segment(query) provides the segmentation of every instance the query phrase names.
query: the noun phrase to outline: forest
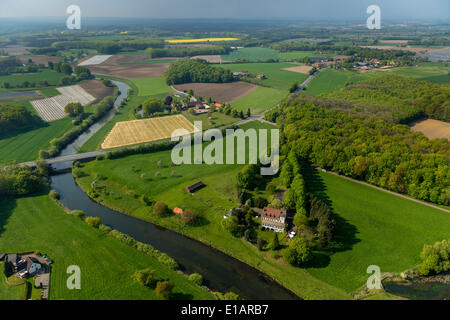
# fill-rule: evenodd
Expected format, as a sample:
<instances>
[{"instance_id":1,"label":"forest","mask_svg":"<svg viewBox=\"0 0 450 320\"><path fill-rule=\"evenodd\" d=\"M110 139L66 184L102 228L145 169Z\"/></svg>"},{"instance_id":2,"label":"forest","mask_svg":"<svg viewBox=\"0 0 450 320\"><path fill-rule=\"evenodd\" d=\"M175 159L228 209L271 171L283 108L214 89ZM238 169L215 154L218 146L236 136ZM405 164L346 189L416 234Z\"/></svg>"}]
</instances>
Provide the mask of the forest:
<instances>
[{"instance_id":1,"label":"forest","mask_svg":"<svg viewBox=\"0 0 450 320\"><path fill-rule=\"evenodd\" d=\"M197 82L210 83L223 83L232 82L234 79L233 75L231 71L220 67L211 66L202 60L182 59L172 63L165 72L166 81L168 85Z\"/></svg>"},{"instance_id":2,"label":"forest","mask_svg":"<svg viewBox=\"0 0 450 320\"><path fill-rule=\"evenodd\" d=\"M450 122L450 85L446 84L434 84L427 81L416 80L399 76L390 75L385 77L376 78L366 81L348 85L339 91L328 93L325 97L386 106L391 107L396 118L401 123L408 123L425 115L430 118Z\"/></svg>"},{"instance_id":3,"label":"forest","mask_svg":"<svg viewBox=\"0 0 450 320\"><path fill-rule=\"evenodd\" d=\"M266 113L266 118L270 121L276 120L283 130L284 150L295 150L297 158L301 161L306 161L318 166L386 189L405 194L417 199L444 205L450 205L450 173L448 161L450 157L450 143L444 139L438 139L430 140L421 134L410 131L408 126L390 122L383 119L369 118L364 118L354 114L346 114L337 110L325 109L297 98L292 98L284 101L281 106Z\"/></svg>"}]
</instances>

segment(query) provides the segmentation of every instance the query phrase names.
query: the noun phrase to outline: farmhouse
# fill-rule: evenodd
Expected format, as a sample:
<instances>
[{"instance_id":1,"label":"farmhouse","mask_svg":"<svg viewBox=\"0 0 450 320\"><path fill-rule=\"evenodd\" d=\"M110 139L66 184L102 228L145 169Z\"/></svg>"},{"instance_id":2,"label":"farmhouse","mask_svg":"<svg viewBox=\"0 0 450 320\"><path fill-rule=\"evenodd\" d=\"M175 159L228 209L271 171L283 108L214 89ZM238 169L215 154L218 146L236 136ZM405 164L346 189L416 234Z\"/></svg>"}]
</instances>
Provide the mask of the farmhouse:
<instances>
[{"instance_id":1,"label":"farmhouse","mask_svg":"<svg viewBox=\"0 0 450 320\"><path fill-rule=\"evenodd\" d=\"M261 223L263 228L277 232L283 232L285 228L286 222L285 224L286 214L286 209L277 209L265 207L261 215Z\"/></svg>"},{"instance_id":2,"label":"farmhouse","mask_svg":"<svg viewBox=\"0 0 450 320\"><path fill-rule=\"evenodd\" d=\"M8 254L7 257L7 262L11 263L14 267L16 267L18 262L18 258L17 254Z\"/></svg>"},{"instance_id":3,"label":"farmhouse","mask_svg":"<svg viewBox=\"0 0 450 320\"><path fill-rule=\"evenodd\" d=\"M188 186L185 188L186 192L191 193L193 193L201 189L206 186L203 182L200 181L192 185Z\"/></svg>"},{"instance_id":4,"label":"farmhouse","mask_svg":"<svg viewBox=\"0 0 450 320\"><path fill-rule=\"evenodd\" d=\"M19 266L18 264L17 271L18 275L23 278L24 277L28 275L33 275L37 273L42 267L40 262L35 258L30 256L28 256L25 260L21 260L21 262Z\"/></svg>"}]
</instances>

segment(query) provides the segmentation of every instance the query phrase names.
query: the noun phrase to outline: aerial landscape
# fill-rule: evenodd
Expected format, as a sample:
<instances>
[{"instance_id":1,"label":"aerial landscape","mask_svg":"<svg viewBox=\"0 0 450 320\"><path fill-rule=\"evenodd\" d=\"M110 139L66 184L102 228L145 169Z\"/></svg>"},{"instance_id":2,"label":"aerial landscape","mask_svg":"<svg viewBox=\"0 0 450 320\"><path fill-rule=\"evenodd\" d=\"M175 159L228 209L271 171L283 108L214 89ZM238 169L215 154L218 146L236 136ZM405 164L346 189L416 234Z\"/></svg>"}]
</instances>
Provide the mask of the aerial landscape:
<instances>
[{"instance_id":1,"label":"aerial landscape","mask_svg":"<svg viewBox=\"0 0 450 320\"><path fill-rule=\"evenodd\" d=\"M308 300L450 300L450 3L444 0L430 4L417 0L348 1L342 6L330 0L280 1L281 9L268 2L249 0L226 5L217 1L128 1L127 6L115 0L85 1L4 1L0 3L0 300L161 300L191 302L179 314L202 314L190 304L200 300L210 306L225 300L239 301L247 309L230 311L236 315L262 314L255 300L299 302ZM402 12L402 4L411 2L415 5Z\"/></svg>"}]
</instances>

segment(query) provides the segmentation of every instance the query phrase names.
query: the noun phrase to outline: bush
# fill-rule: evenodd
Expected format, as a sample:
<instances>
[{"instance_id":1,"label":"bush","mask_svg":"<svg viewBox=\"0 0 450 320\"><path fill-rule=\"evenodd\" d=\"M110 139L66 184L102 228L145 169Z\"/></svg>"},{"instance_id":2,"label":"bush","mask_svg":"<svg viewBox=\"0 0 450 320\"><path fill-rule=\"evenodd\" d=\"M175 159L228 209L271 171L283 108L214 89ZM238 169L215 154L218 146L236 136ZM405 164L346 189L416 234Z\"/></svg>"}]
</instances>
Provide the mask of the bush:
<instances>
[{"instance_id":1,"label":"bush","mask_svg":"<svg viewBox=\"0 0 450 320\"><path fill-rule=\"evenodd\" d=\"M425 245L422 251L421 256L422 262L419 267L419 270L423 275L436 274L450 270L450 240L444 240L440 242L437 242L433 245Z\"/></svg>"},{"instance_id":2,"label":"bush","mask_svg":"<svg viewBox=\"0 0 450 320\"><path fill-rule=\"evenodd\" d=\"M163 202L162 201L158 201L154 204L153 208L153 212L158 215L164 215L168 213L168 209L167 205Z\"/></svg>"},{"instance_id":3,"label":"bush","mask_svg":"<svg viewBox=\"0 0 450 320\"><path fill-rule=\"evenodd\" d=\"M154 285L155 280L154 279L154 271L149 269L146 269L142 270L137 270L133 275L133 279L142 285L145 286L149 287Z\"/></svg>"},{"instance_id":4,"label":"bush","mask_svg":"<svg viewBox=\"0 0 450 320\"><path fill-rule=\"evenodd\" d=\"M194 274L189 275L188 279L199 286L201 286L203 283L203 279L202 275L201 275L197 273L192 273Z\"/></svg>"},{"instance_id":5,"label":"bush","mask_svg":"<svg viewBox=\"0 0 450 320\"><path fill-rule=\"evenodd\" d=\"M91 226L95 228L99 228L99 227L101 223L101 219L98 217L87 217L85 220L86 223Z\"/></svg>"},{"instance_id":6,"label":"bush","mask_svg":"<svg viewBox=\"0 0 450 320\"><path fill-rule=\"evenodd\" d=\"M240 300L240 299L239 295L232 292L228 292L224 294L220 293L221 292L216 292L215 294L218 300Z\"/></svg>"},{"instance_id":7,"label":"bush","mask_svg":"<svg viewBox=\"0 0 450 320\"><path fill-rule=\"evenodd\" d=\"M83 211L79 210L74 210L70 212L72 213L71 214L79 218L84 219L85 217L85 213Z\"/></svg>"},{"instance_id":8,"label":"bush","mask_svg":"<svg viewBox=\"0 0 450 320\"><path fill-rule=\"evenodd\" d=\"M188 225L192 224L195 222L196 218L196 214L193 210L189 209L185 209L187 210L184 210L181 216L181 217L183 224Z\"/></svg>"},{"instance_id":9,"label":"bush","mask_svg":"<svg viewBox=\"0 0 450 320\"><path fill-rule=\"evenodd\" d=\"M99 229L101 231L105 233L109 233L112 231L112 227L111 229L110 227L103 224L100 224Z\"/></svg>"},{"instance_id":10,"label":"bush","mask_svg":"<svg viewBox=\"0 0 450 320\"><path fill-rule=\"evenodd\" d=\"M162 299L167 300L170 298L174 286L171 282L167 281L159 281L157 283L155 291L157 296Z\"/></svg>"},{"instance_id":11,"label":"bush","mask_svg":"<svg viewBox=\"0 0 450 320\"><path fill-rule=\"evenodd\" d=\"M54 200L59 200L60 198L60 196L58 192L54 190L51 190L49 193L49 197Z\"/></svg>"},{"instance_id":12,"label":"bush","mask_svg":"<svg viewBox=\"0 0 450 320\"><path fill-rule=\"evenodd\" d=\"M289 246L285 252L285 256L284 257L286 261L292 265L299 266L309 261L312 256L311 251L305 239L299 236L298 236L290 241Z\"/></svg>"}]
</instances>

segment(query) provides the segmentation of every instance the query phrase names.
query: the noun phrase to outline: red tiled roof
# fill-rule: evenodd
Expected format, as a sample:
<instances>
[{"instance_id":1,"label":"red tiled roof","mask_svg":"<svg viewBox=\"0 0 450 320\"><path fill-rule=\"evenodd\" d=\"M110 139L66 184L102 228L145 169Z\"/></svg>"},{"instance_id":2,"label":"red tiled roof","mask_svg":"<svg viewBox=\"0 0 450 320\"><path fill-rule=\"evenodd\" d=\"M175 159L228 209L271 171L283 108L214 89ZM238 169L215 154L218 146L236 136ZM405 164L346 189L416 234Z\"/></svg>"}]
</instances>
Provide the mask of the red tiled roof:
<instances>
[{"instance_id":1,"label":"red tiled roof","mask_svg":"<svg viewBox=\"0 0 450 320\"><path fill-rule=\"evenodd\" d=\"M262 216L263 217L274 219L279 219L281 215L282 216L286 216L286 209L279 209L264 207L263 211Z\"/></svg>"}]
</instances>

